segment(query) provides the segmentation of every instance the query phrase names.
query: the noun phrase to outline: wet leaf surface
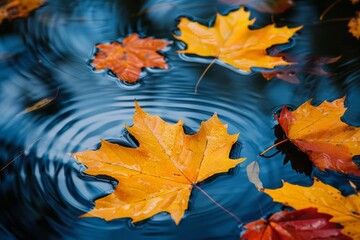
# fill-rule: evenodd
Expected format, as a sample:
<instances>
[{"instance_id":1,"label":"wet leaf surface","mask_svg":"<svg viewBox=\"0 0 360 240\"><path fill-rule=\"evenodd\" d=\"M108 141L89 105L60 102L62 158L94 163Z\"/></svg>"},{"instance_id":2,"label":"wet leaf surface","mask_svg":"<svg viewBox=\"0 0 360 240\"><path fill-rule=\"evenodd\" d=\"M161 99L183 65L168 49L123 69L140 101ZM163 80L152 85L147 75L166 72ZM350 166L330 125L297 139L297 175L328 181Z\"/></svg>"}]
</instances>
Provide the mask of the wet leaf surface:
<instances>
[{"instance_id":1,"label":"wet leaf surface","mask_svg":"<svg viewBox=\"0 0 360 240\"><path fill-rule=\"evenodd\" d=\"M274 239L295 239L299 240L318 239L316 240L325 239L337 239L350 240L351 238L342 234L341 231L342 227L335 223L329 221L332 217L331 215L318 212L316 208L306 208L301 210L291 211L284 211L273 214L269 219L262 219L246 224L243 228L247 229L245 233L242 235L241 239L245 240Z\"/></svg>"},{"instance_id":2,"label":"wet leaf surface","mask_svg":"<svg viewBox=\"0 0 360 240\"><path fill-rule=\"evenodd\" d=\"M101 148L96 151L90 150L73 154L76 159L88 167L85 173L95 175L108 175L119 181L119 185L113 193L103 198L96 200L95 208L85 216L99 217L109 220L117 218L130 217L135 222L146 219L160 212L168 212L178 225L187 207L191 191L195 184L201 182L215 174L226 172L246 159L243 158L235 160L229 159L229 154L233 144L237 141L238 134L229 135L225 124L221 123L216 114L208 120L202 123L199 132L193 135L185 135L182 120L173 125L167 123L157 116L152 116L143 111L137 103L134 118L134 125L126 128L139 143L139 148L130 148L108 142L103 140Z\"/></svg>"},{"instance_id":3,"label":"wet leaf surface","mask_svg":"<svg viewBox=\"0 0 360 240\"><path fill-rule=\"evenodd\" d=\"M340 191L333 187L323 183L316 179L311 187L305 187L284 182L281 188L272 190L270 189L265 189L265 193L269 194L276 202L279 202L292 207L298 210L300 209L312 207L313 208L317 208L319 212L329 214L333 216L329 221L341 224L344 228L340 232L355 239L358 239L360 235L360 198L358 194L354 194L347 196L343 196Z\"/></svg>"}]
</instances>

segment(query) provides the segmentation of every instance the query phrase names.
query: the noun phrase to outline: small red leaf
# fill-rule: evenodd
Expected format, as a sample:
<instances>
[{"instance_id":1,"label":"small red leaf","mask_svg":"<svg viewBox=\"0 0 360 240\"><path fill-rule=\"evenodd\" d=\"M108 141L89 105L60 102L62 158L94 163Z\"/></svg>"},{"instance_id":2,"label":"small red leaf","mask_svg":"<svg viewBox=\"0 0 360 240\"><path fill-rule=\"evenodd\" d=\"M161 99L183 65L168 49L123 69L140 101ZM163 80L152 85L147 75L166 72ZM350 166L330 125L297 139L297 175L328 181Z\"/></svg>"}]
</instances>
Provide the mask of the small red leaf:
<instances>
[{"instance_id":1,"label":"small red leaf","mask_svg":"<svg viewBox=\"0 0 360 240\"><path fill-rule=\"evenodd\" d=\"M273 214L268 220L262 219L246 224L243 228L249 229L242 235L241 239L253 240L264 239L279 239L283 240L288 239L302 240L317 239L340 239L347 240L351 238L342 234L341 231L342 227L336 223L328 222L332 217L331 215L323 213L318 213L316 208L307 208L302 210L292 211L284 211Z\"/></svg>"},{"instance_id":2,"label":"small red leaf","mask_svg":"<svg viewBox=\"0 0 360 240\"><path fill-rule=\"evenodd\" d=\"M323 65L334 63L341 57L331 58L312 56L294 56L282 53L278 53L276 54L269 54L274 56L283 57L286 61L294 63L293 65L289 65L273 70L266 71L262 72L263 77L269 80L275 77L288 82L293 83L299 83L300 81L297 74L302 73L307 73L320 76L330 76L334 74L327 72L323 69ZM275 52L279 52L276 49Z\"/></svg>"},{"instance_id":3,"label":"small red leaf","mask_svg":"<svg viewBox=\"0 0 360 240\"><path fill-rule=\"evenodd\" d=\"M294 4L292 0L219 0L219 2L230 5L234 6L243 5L261 12L276 14L281 13L285 11L289 8L293 6Z\"/></svg>"}]
</instances>

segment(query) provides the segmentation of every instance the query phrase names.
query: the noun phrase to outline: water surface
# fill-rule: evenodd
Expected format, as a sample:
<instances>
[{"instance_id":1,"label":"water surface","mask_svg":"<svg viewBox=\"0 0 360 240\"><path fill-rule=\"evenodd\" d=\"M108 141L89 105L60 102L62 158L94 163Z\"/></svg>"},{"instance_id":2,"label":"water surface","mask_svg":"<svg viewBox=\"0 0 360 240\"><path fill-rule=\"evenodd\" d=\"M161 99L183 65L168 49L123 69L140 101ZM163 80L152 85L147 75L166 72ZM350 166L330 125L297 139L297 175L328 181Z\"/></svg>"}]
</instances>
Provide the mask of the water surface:
<instances>
[{"instance_id":1,"label":"water surface","mask_svg":"<svg viewBox=\"0 0 360 240\"><path fill-rule=\"evenodd\" d=\"M320 22L318 17L334 1L295 1L296 6L272 19L280 26L286 25L290 27L305 26L288 46L287 53L297 55L334 57L341 56L339 61L326 67L327 71L337 73L332 76L318 76L304 73L299 74L300 84L293 84L277 79L267 81L258 73L243 75L233 69L218 65L213 65L202 81L197 94L194 94L195 83L208 64L198 61L188 61L174 51L179 48L172 35L180 16L187 16L204 23L211 21L217 12L228 13L231 7L207 0L192 1L186 0L166 1L157 0L125 1L49 0L47 4L33 13L26 19L19 19L0 25L0 167L14 160L0 175L0 235L2 239L129 239L239 239L241 224L220 209L195 188L192 193L189 206L180 225L176 226L168 214L162 213L135 225L127 218L107 222L99 218L78 218L93 207L95 199L112 192L116 182L109 178L98 178L82 174L84 167L70 157L69 153L97 147L101 138L126 143L130 141L123 124L132 125L135 98L149 114L156 114L172 124L182 118L188 130L197 131L201 123L217 112L221 121L227 123L231 134L240 132L239 139L230 157L247 157L245 161L227 174L220 174L200 184L207 193L246 223L280 210L281 205L273 202L266 194L259 192L246 176L246 166L255 160L259 162L261 170L260 177L266 188L280 187L283 181L311 186L311 178L293 169L290 163L283 164L284 155L280 153L271 158L258 158L258 154L273 144L276 139L273 127L277 124L272 115L285 104L297 107L312 97L315 105L324 100L332 100L346 95L348 109L343 120L355 126L360 126L360 54L359 41L348 33L347 20L334 21L330 19L353 17L357 9L344 0ZM172 47L164 53L170 70L148 69L136 85L128 86L105 72L94 72L90 64L95 44L125 37L135 31L142 35L175 41ZM349 191L346 179L350 178L356 183L360 183L358 179L331 172L323 173L315 169L312 174L340 188L345 192ZM57 96L55 100L43 108L24 114L20 114L24 109L45 98ZM252 11L252 16L257 18L255 29L272 23L271 15Z\"/></svg>"}]
</instances>

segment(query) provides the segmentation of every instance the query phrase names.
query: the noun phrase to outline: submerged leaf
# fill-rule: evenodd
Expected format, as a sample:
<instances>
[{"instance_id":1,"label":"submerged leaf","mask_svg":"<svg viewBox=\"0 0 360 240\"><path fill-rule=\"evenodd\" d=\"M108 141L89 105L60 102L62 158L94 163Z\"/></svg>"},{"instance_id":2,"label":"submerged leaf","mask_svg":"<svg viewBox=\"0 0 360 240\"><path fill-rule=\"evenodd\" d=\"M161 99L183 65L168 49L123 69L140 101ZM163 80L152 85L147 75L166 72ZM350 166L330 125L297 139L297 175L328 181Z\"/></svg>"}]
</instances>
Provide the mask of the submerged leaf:
<instances>
[{"instance_id":1,"label":"submerged leaf","mask_svg":"<svg viewBox=\"0 0 360 240\"><path fill-rule=\"evenodd\" d=\"M352 161L352 157L360 154L360 128L348 125L340 120L346 109L344 106L344 97L330 102L325 101L318 106L312 106L309 100L292 112L288 110L285 105L282 110L278 119L280 125L284 131L288 139L309 156L314 165L322 171L328 169L347 174L351 174L360 176L360 171L357 164Z\"/></svg>"},{"instance_id":2,"label":"submerged leaf","mask_svg":"<svg viewBox=\"0 0 360 240\"><path fill-rule=\"evenodd\" d=\"M245 160L244 158L233 160L228 157L233 144L237 141L238 134L232 135L227 134L227 126L221 122L216 115L201 124L200 130L195 135L185 135L182 121L172 125L166 122L157 116L152 116L144 112L137 103L134 118L134 125L126 129L139 141L139 148L130 148L102 140L101 148L97 151L89 150L72 155L89 168L84 173L96 175L108 175L118 180L119 184L113 193L103 198L96 200L95 208L85 216L95 216L110 220L117 218L131 217L134 223L146 219L160 212L169 212L174 220L178 224L188 206L189 197L194 184L198 183L215 174L225 172Z\"/></svg>"},{"instance_id":3,"label":"submerged leaf","mask_svg":"<svg viewBox=\"0 0 360 240\"><path fill-rule=\"evenodd\" d=\"M283 53L275 55L283 57L287 61L296 63L296 64L285 66L281 68L273 70L263 71L262 74L267 80L271 80L271 79L276 77L282 80L292 83L296 83L300 82L299 78L298 78L297 74L302 73L309 73L314 75L323 76L331 76L333 73L326 72L323 68L324 65L333 63L339 60L340 57L333 58L321 57L297 56L293 56L286 54Z\"/></svg>"},{"instance_id":4,"label":"submerged leaf","mask_svg":"<svg viewBox=\"0 0 360 240\"><path fill-rule=\"evenodd\" d=\"M19 114L23 114L35 111L44 107L52 102L57 98L59 89L58 89L55 96L53 97L51 97L45 98L37 102L33 105L32 106L25 109Z\"/></svg>"},{"instance_id":5,"label":"submerged leaf","mask_svg":"<svg viewBox=\"0 0 360 240\"><path fill-rule=\"evenodd\" d=\"M222 3L234 6L243 5L261 12L276 14L281 13L285 11L294 5L294 2L291 0L218 0Z\"/></svg>"},{"instance_id":6,"label":"submerged leaf","mask_svg":"<svg viewBox=\"0 0 360 240\"><path fill-rule=\"evenodd\" d=\"M96 70L109 69L121 80L130 83L134 83L139 79L142 68L150 68L154 67L166 69L168 68L163 56L162 56L156 52L163 49L171 43L169 42L158 39L153 39L149 37L143 39L139 38L137 34L134 33L124 39L122 43L116 42L95 45L100 50L96 54L93 63Z\"/></svg>"},{"instance_id":7,"label":"submerged leaf","mask_svg":"<svg viewBox=\"0 0 360 240\"><path fill-rule=\"evenodd\" d=\"M355 239L360 239L360 197L356 194L350 195L346 197L342 195L340 191L333 187L325 184L316 179L311 187L305 187L284 182L282 188L272 190L268 189L265 189L265 193L269 194L276 202L279 202L297 209L301 209L311 207L317 208L319 212L329 214L333 216L329 221L341 224L345 228L340 232Z\"/></svg>"},{"instance_id":8,"label":"submerged leaf","mask_svg":"<svg viewBox=\"0 0 360 240\"><path fill-rule=\"evenodd\" d=\"M348 240L352 238L346 236L341 233L341 229L338 224L329 222L332 217L331 215L323 213L318 213L316 208L307 208L295 211L284 211L273 214L268 220L262 219L246 224L243 228L249 229L242 235L241 239L245 240L274 239L291 239L302 240L317 239L317 240L324 239L346 239Z\"/></svg>"},{"instance_id":9,"label":"submerged leaf","mask_svg":"<svg viewBox=\"0 0 360 240\"><path fill-rule=\"evenodd\" d=\"M302 27L291 28L285 27L276 28L275 24L269 25L263 28L252 30L248 28L254 24L255 19L249 20L250 12L246 12L243 7L238 10L230 13L226 16L217 14L214 26L208 27L192 21L186 18L181 18L178 27L181 32L180 36L173 36L187 44L187 49L178 51L179 53L194 54L205 57L214 57L236 68L245 72L251 72L252 67L266 68L270 69L280 65L289 65L290 63L283 60L282 57L271 56L267 55L266 49L274 45L288 43L290 38Z\"/></svg>"}]
</instances>

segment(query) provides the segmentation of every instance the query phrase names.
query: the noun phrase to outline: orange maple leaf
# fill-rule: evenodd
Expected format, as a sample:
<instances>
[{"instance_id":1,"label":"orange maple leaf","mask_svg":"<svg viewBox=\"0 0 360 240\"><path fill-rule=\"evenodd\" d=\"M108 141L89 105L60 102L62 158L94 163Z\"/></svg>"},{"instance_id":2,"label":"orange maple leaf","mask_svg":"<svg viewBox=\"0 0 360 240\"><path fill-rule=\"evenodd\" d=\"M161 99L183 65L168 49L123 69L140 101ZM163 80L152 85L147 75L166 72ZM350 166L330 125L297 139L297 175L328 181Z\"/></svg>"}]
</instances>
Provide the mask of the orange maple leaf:
<instances>
[{"instance_id":1,"label":"orange maple leaf","mask_svg":"<svg viewBox=\"0 0 360 240\"><path fill-rule=\"evenodd\" d=\"M244 228L249 229L242 235L241 239L245 240L274 239L294 239L298 240L319 239L337 239L348 240L352 238L341 234L341 229L338 224L329 222L332 217L331 215L323 213L318 213L316 208L306 208L295 211L284 211L273 214L268 220L262 219L244 225Z\"/></svg>"},{"instance_id":2,"label":"orange maple leaf","mask_svg":"<svg viewBox=\"0 0 360 240\"><path fill-rule=\"evenodd\" d=\"M38 8L44 4L44 0L11 0L1 7L0 8L0 23L5 19L12 20L16 18L28 17L29 13Z\"/></svg>"},{"instance_id":3,"label":"orange maple leaf","mask_svg":"<svg viewBox=\"0 0 360 240\"><path fill-rule=\"evenodd\" d=\"M329 221L341 224L344 228L340 232L355 239L360 239L360 198L358 194L354 194L344 197L340 191L333 187L323 183L316 179L315 180L312 186L308 187L301 186L284 182L282 187L278 189L264 189L265 193L271 196L275 202L279 202L297 209L309 208L310 207L317 208L320 213L326 213L334 216Z\"/></svg>"},{"instance_id":4,"label":"orange maple leaf","mask_svg":"<svg viewBox=\"0 0 360 240\"><path fill-rule=\"evenodd\" d=\"M143 39L139 38L137 34L133 33L122 41L122 43L116 42L95 45L100 51L96 53L93 63L96 70L110 69L119 79L129 83L134 83L139 79L142 68L147 68L156 67L165 69L169 69L163 57L156 52L163 49L171 43L160 39L155 39L148 37Z\"/></svg>"},{"instance_id":5,"label":"orange maple leaf","mask_svg":"<svg viewBox=\"0 0 360 240\"><path fill-rule=\"evenodd\" d=\"M216 114L207 121L202 123L199 132L193 135L188 135L184 133L182 120L173 125L167 123L157 116L152 116L143 111L136 102L136 111L133 118L134 126L125 128L139 141L139 147L135 148L125 147L102 140L101 148L97 151L89 150L72 155L89 168L84 173L96 175L108 175L118 180L119 184L113 193L96 201L95 208L86 216L95 216L110 220L117 218L130 217L136 222L146 219L160 212L169 212L174 220L178 224L188 206L188 202L192 188L198 183L217 173L226 172L246 159L230 159L229 154L232 146L237 140L238 134L228 136L227 125L220 122Z\"/></svg>"},{"instance_id":6,"label":"orange maple leaf","mask_svg":"<svg viewBox=\"0 0 360 240\"><path fill-rule=\"evenodd\" d=\"M288 139L309 156L310 159L316 167L323 171L327 169L338 171L347 174L352 174L360 176L360 171L357 164L351 160L353 156L360 154L360 128L354 127L342 122L341 119L346 109L344 106L344 97L330 102L325 101L318 106L311 106L310 100L305 103L292 112L288 110L285 105L281 112L280 116L277 120L284 131Z\"/></svg>"},{"instance_id":7,"label":"orange maple leaf","mask_svg":"<svg viewBox=\"0 0 360 240\"><path fill-rule=\"evenodd\" d=\"M253 25L255 19L249 20L250 12L246 12L242 6L239 10L232 12L225 16L217 14L214 26L210 27L193 22L186 18L181 18L178 27L181 32L180 36L173 35L174 37L186 43L188 48L178 51L179 53L194 54L206 57L214 57L244 72L251 72L251 67L270 68L281 65L288 65L292 63L284 61L282 57L270 56L267 54L266 49L274 45L288 43L290 38L302 27L290 28L285 26L278 28L273 24L260 29L250 30L249 26Z\"/></svg>"},{"instance_id":8,"label":"orange maple leaf","mask_svg":"<svg viewBox=\"0 0 360 240\"><path fill-rule=\"evenodd\" d=\"M355 17L351 18L348 24L349 30L349 31L352 35L358 39L360 38L360 12L357 12L357 15Z\"/></svg>"}]
</instances>

